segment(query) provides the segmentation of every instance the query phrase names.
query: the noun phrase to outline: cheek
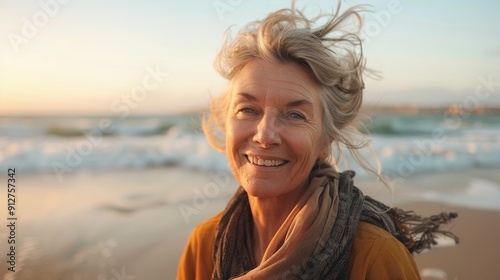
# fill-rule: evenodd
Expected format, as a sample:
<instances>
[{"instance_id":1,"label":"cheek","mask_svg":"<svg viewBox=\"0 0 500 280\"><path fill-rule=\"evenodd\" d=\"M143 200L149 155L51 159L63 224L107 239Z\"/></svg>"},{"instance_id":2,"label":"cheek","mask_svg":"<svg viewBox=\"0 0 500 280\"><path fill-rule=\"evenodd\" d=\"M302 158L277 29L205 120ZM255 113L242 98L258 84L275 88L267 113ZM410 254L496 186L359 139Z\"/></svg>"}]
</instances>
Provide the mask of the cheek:
<instances>
[{"instance_id":1,"label":"cheek","mask_svg":"<svg viewBox=\"0 0 500 280\"><path fill-rule=\"evenodd\" d=\"M245 140L245 129L241 125L237 125L230 121L227 123L226 128L225 134L226 140L226 155L229 161L235 160L238 156L238 149L241 147Z\"/></svg>"},{"instance_id":2,"label":"cheek","mask_svg":"<svg viewBox=\"0 0 500 280\"><path fill-rule=\"evenodd\" d=\"M235 139L235 135L233 131L228 130L226 133L226 155L227 159L231 162L234 156L234 151L236 143Z\"/></svg>"},{"instance_id":3,"label":"cheek","mask_svg":"<svg viewBox=\"0 0 500 280\"><path fill-rule=\"evenodd\" d=\"M297 133L298 137L296 139L298 140L294 148L299 152L306 158L314 158L314 161L318 157L322 141L321 140L321 129L315 128L303 129Z\"/></svg>"},{"instance_id":4,"label":"cheek","mask_svg":"<svg viewBox=\"0 0 500 280\"><path fill-rule=\"evenodd\" d=\"M236 171L238 170L237 165L237 150L235 149L235 145L234 140L231 134L226 134L226 159L230 169L235 176L238 172Z\"/></svg>"}]
</instances>

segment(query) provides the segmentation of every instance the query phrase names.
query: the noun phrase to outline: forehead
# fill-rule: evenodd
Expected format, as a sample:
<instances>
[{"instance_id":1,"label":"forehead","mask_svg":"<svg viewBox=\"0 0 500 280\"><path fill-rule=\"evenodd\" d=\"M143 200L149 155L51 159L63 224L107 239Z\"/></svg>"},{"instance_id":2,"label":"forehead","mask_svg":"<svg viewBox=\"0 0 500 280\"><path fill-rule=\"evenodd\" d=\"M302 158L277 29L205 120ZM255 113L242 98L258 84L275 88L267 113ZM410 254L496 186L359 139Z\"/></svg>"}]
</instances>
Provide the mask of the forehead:
<instances>
[{"instance_id":1,"label":"forehead","mask_svg":"<svg viewBox=\"0 0 500 280\"><path fill-rule=\"evenodd\" d=\"M258 96L261 95L271 93L285 97L298 97L305 98L316 104L319 102L320 85L305 67L293 62L285 63L268 62L260 59L256 59L246 64L231 82L233 87L232 94L237 94L243 92Z\"/></svg>"}]
</instances>

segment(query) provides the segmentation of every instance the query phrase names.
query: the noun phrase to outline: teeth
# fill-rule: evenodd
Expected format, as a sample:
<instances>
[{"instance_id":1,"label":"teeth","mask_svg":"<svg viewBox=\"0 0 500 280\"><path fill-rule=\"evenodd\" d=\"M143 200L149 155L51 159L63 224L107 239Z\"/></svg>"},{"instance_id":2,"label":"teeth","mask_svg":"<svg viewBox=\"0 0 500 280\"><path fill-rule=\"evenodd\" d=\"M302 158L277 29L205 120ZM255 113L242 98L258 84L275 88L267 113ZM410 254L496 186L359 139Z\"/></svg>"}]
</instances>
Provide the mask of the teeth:
<instances>
[{"instance_id":1,"label":"teeth","mask_svg":"<svg viewBox=\"0 0 500 280\"><path fill-rule=\"evenodd\" d=\"M248 160L252 163L261 166L279 166L285 163L285 161L283 160L264 160L256 157L248 156L247 155Z\"/></svg>"}]
</instances>

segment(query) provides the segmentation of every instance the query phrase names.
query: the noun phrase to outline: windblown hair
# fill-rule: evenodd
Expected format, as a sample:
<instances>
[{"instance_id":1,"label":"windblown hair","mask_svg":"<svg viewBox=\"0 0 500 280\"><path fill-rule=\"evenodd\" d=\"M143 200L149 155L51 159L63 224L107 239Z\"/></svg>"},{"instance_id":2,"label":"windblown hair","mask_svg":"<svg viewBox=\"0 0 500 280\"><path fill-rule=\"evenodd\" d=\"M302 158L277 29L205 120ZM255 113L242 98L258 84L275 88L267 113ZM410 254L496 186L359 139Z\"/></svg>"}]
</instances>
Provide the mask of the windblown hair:
<instances>
[{"instance_id":1,"label":"windblown hair","mask_svg":"<svg viewBox=\"0 0 500 280\"><path fill-rule=\"evenodd\" d=\"M361 167L378 176L380 170L375 171L358 150L368 145L368 141L362 140L361 135L353 123L357 116L361 106L364 86L363 75L365 67L361 40L356 34L361 29L362 21L359 13L363 8L357 5L340 14L340 0L336 12L332 14L322 14L311 19L307 18L302 11L295 9L294 5L289 9L282 9L268 15L264 20L251 22L232 40L227 34L222 47L215 61L215 68L222 76L230 81L229 85L221 96L211 99L210 113L203 118L203 129L210 144L220 152L225 152L225 141L224 132L226 115L229 107L231 92L231 82L246 64L256 59L260 59L270 62L288 63L293 62L302 65L316 80L321 86L321 97L323 108L323 129L325 138L333 141L333 147L330 145L328 157L324 161L331 162L335 159L334 166L342 156L341 144L346 146L353 157ZM348 32L349 27L358 27L355 32ZM315 27L321 21L325 23ZM334 148L338 154L334 157Z\"/></svg>"}]
</instances>

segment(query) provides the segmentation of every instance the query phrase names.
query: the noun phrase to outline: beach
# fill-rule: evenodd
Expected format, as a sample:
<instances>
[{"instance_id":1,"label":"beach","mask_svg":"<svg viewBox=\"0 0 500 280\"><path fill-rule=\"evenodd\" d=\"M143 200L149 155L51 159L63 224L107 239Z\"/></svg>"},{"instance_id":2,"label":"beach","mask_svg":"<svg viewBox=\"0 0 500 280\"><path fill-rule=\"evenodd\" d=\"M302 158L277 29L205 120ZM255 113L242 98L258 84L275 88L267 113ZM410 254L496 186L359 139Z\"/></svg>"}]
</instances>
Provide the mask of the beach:
<instances>
[{"instance_id":1,"label":"beach","mask_svg":"<svg viewBox=\"0 0 500 280\"><path fill-rule=\"evenodd\" d=\"M456 246L442 247L416 256L416 261L419 268L424 279L451 279L455 280L464 279L497 279L500 274L500 268L497 263L500 257L498 238L500 231L500 227L498 224L500 217L500 212L497 211L473 209L444 204L420 202L408 205L408 209L414 209L423 214L429 214L438 212L444 210L457 212L459 216L450 228L460 239L460 244Z\"/></svg>"},{"instance_id":2,"label":"beach","mask_svg":"<svg viewBox=\"0 0 500 280\"><path fill-rule=\"evenodd\" d=\"M2 279L69 279L73 280L80 279L175 279L178 260L190 233L197 224L222 210L237 186L227 171L211 172L169 166L144 169L93 171L80 171L65 175L62 181L50 173L29 173L17 172L18 201L16 239L16 272L7 271L6 255L2 253ZM438 198L440 193L448 193L451 198L470 190L470 184L477 184L472 178L482 178L484 184L500 186L500 174L492 169L477 169L464 172L433 174L410 178L395 186L394 195L364 177L354 182L365 192L393 206L414 210L423 215L452 210L460 215L448 228L461 238L458 246L450 246L449 242L441 242L442 246L429 252L425 252L415 258L424 279L496 279L500 273L498 243L495 238L500 235L500 201L495 209L491 205L471 207L457 200L453 203L440 201L421 194L428 192ZM0 252L7 252L6 242L1 242ZM2 211L4 222L6 213Z\"/></svg>"}]
</instances>

